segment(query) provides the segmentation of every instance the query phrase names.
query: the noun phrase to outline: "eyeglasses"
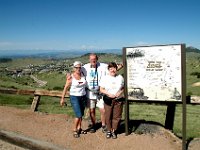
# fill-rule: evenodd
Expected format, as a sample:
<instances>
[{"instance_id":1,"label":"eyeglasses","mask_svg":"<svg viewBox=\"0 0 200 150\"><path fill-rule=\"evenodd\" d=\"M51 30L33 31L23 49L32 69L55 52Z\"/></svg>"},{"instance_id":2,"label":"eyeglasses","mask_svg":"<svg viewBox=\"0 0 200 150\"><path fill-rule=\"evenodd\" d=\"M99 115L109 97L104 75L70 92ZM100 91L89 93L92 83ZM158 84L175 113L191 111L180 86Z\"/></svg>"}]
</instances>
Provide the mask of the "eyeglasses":
<instances>
[{"instance_id":1,"label":"eyeglasses","mask_svg":"<svg viewBox=\"0 0 200 150\"><path fill-rule=\"evenodd\" d=\"M81 69L81 67L75 67L73 68L80 69Z\"/></svg>"}]
</instances>

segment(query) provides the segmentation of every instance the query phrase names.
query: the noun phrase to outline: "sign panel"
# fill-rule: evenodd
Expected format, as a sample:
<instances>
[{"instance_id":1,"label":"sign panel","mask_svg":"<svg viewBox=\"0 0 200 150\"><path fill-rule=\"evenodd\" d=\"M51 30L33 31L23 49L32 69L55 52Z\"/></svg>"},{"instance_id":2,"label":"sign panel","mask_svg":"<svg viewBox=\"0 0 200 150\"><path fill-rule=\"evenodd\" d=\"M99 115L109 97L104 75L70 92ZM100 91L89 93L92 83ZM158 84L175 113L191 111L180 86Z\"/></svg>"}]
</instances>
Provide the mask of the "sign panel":
<instances>
[{"instance_id":1,"label":"sign panel","mask_svg":"<svg viewBox=\"0 0 200 150\"><path fill-rule=\"evenodd\" d=\"M150 100L157 101L182 101L182 91L182 45L160 45L162 46L130 47L124 48L124 54L126 61L126 65L127 90L127 94L128 94L127 98L130 100L142 100L146 101Z\"/></svg>"}]
</instances>

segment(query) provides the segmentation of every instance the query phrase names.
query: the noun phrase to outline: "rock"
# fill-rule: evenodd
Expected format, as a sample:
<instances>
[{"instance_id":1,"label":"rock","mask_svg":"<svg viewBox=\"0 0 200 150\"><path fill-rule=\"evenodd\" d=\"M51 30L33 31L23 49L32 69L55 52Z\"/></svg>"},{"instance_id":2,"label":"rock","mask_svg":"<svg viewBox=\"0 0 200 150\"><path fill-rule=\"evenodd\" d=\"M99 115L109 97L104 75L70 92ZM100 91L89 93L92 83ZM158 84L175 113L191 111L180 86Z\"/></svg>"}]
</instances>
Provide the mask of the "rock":
<instances>
[{"instance_id":1,"label":"rock","mask_svg":"<svg viewBox=\"0 0 200 150\"><path fill-rule=\"evenodd\" d=\"M196 138L194 139L190 142L188 146L188 150L199 150L200 148L200 138Z\"/></svg>"}]
</instances>

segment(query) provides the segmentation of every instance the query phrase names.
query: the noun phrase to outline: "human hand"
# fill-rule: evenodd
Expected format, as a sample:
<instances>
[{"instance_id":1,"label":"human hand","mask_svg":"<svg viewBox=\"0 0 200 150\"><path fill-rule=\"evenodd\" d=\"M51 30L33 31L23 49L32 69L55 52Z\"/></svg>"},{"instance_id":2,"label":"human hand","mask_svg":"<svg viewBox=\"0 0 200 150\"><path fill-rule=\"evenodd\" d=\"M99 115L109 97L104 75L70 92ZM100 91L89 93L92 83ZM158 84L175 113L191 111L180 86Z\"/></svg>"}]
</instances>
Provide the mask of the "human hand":
<instances>
[{"instance_id":1,"label":"human hand","mask_svg":"<svg viewBox=\"0 0 200 150\"><path fill-rule=\"evenodd\" d=\"M65 91L67 92L64 94L69 96L70 94L70 92L69 91Z\"/></svg>"},{"instance_id":2,"label":"human hand","mask_svg":"<svg viewBox=\"0 0 200 150\"><path fill-rule=\"evenodd\" d=\"M121 95L121 92L117 92L115 95L116 99L117 98Z\"/></svg>"},{"instance_id":3,"label":"human hand","mask_svg":"<svg viewBox=\"0 0 200 150\"><path fill-rule=\"evenodd\" d=\"M110 94L109 92L108 97L112 98L116 98L117 97L113 94Z\"/></svg>"},{"instance_id":4,"label":"human hand","mask_svg":"<svg viewBox=\"0 0 200 150\"><path fill-rule=\"evenodd\" d=\"M64 98L61 98L60 102L60 106L64 106L65 102L64 103Z\"/></svg>"},{"instance_id":5,"label":"human hand","mask_svg":"<svg viewBox=\"0 0 200 150\"><path fill-rule=\"evenodd\" d=\"M120 90L115 94L116 98L123 97L124 93L123 94L123 90L124 89Z\"/></svg>"}]
</instances>

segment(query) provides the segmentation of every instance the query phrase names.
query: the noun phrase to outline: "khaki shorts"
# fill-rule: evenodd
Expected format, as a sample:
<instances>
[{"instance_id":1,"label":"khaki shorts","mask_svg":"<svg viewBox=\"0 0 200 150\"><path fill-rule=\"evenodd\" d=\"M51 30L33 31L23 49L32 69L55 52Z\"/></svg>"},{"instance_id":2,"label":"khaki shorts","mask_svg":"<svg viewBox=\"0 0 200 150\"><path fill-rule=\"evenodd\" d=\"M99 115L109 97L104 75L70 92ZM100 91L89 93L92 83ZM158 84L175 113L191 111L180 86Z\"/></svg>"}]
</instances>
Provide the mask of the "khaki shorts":
<instances>
[{"instance_id":1,"label":"khaki shorts","mask_svg":"<svg viewBox=\"0 0 200 150\"><path fill-rule=\"evenodd\" d=\"M99 99L95 100L97 99L88 99L87 102L87 107L91 109L98 107L99 108L104 108L104 103L103 98Z\"/></svg>"}]
</instances>

